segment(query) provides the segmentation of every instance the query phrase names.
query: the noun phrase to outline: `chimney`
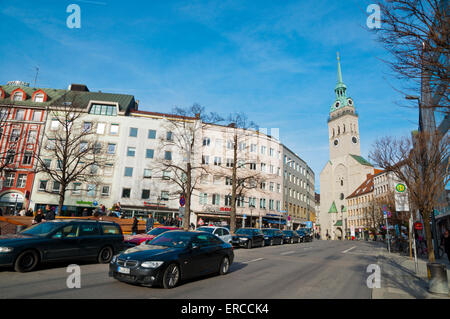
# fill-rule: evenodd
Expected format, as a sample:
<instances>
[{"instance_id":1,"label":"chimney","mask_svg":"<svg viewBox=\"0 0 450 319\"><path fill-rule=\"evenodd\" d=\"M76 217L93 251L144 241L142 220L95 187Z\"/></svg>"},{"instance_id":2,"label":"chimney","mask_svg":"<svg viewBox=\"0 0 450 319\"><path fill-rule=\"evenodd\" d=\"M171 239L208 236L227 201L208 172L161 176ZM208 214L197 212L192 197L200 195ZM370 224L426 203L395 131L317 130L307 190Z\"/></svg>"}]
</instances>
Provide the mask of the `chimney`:
<instances>
[{"instance_id":1,"label":"chimney","mask_svg":"<svg viewBox=\"0 0 450 319\"><path fill-rule=\"evenodd\" d=\"M135 104L134 109L137 110L138 110L138 106L140 101L139 100L135 100Z\"/></svg>"},{"instance_id":2,"label":"chimney","mask_svg":"<svg viewBox=\"0 0 450 319\"><path fill-rule=\"evenodd\" d=\"M73 91L89 92L89 90L86 85L82 84L70 84L68 90Z\"/></svg>"}]
</instances>

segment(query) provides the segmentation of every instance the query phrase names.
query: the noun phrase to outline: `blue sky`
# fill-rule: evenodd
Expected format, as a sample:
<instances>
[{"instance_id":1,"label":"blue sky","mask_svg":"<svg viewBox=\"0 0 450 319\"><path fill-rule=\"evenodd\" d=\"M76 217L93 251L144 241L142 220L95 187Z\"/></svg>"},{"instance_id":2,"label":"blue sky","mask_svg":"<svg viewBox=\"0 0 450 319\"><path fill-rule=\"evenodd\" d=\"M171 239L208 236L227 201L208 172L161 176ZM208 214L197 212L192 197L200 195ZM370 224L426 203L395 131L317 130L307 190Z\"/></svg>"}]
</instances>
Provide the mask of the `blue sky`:
<instances>
[{"instance_id":1,"label":"blue sky","mask_svg":"<svg viewBox=\"0 0 450 319\"><path fill-rule=\"evenodd\" d=\"M417 128L418 114L403 97L404 84L398 82L381 59L387 58L385 51L366 27L366 9L370 1L358 0L333 1L329 0L264 1L260 0L164 1L160 0L138 1L113 1L109 0L87 1L40 0L36 1L0 1L0 28L3 38L0 44L0 84L15 79L33 83L36 65L40 68L37 87L66 88L71 83L84 83L93 91L133 94L140 102L140 110L170 112L174 106L187 106L198 103L225 116L231 112L243 111L262 128L279 128L282 142L304 159L316 174L316 190L319 191L319 174L329 158L327 119L330 106L334 101L337 69L336 52L340 52L343 79L347 87L347 94L354 99L359 118L362 156L366 159L375 139L386 135L403 136ZM77 3L81 9L81 29L71 29L66 26L67 5Z\"/></svg>"}]
</instances>

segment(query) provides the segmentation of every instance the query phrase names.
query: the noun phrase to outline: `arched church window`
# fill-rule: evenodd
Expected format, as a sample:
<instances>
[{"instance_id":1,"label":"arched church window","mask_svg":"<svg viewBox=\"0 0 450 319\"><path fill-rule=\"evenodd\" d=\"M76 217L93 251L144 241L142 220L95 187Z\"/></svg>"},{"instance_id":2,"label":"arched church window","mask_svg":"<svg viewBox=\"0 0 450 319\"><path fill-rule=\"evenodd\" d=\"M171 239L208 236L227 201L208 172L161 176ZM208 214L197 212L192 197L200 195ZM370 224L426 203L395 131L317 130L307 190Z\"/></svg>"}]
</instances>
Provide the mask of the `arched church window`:
<instances>
[{"instance_id":1,"label":"arched church window","mask_svg":"<svg viewBox=\"0 0 450 319\"><path fill-rule=\"evenodd\" d=\"M341 186L343 186L343 182L344 183L342 179L340 181Z\"/></svg>"},{"instance_id":2,"label":"arched church window","mask_svg":"<svg viewBox=\"0 0 450 319\"><path fill-rule=\"evenodd\" d=\"M338 136L340 133L340 126L338 126Z\"/></svg>"},{"instance_id":3,"label":"arched church window","mask_svg":"<svg viewBox=\"0 0 450 319\"><path fill-rule=\"evenodd\" d=\"M343 133L345 133L345 124L343 124Z\"/></svg>"}]
</instances>

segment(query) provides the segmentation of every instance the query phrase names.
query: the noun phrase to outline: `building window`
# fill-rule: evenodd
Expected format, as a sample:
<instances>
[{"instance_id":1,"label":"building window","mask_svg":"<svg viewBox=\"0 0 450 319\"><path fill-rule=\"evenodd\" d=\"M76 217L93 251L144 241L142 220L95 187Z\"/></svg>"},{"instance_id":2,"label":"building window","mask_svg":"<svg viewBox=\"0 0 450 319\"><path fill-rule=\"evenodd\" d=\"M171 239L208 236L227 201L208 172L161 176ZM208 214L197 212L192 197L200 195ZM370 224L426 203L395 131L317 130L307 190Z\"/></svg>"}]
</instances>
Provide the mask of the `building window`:
<instances>
[{"instance_id":1,"label":"building window","mask_svg":"<svg viewBox=\"0 0 450 319\"><path fill-rule=\"evenodd\" d=\"M225 184L229 186L233 185L232 184L232 178L228 177L226 177Z\"/></svg>"},{"instance_id":2,"label":"building window","mask_svg":"<svg viewBox=\"0 0 450 319\"><path fill-rule=\"evenodd\" d=\"M199 204L202 205L207 205L207 193L200 193L199 198Z\"/></svg>"},{"instance_id":3,"label":"building window","mask_svg":"<svg viewBox=\"0 0 450 319\"><path fill-rule=\"evenodd\" d=\"M170 151L165 151L165 160L172 160L172 152Z\"/></svg>"},{"instance_id":4,"label":"building window","mask_svg":"<svg viewBox=\"0 0 450 319\"><path fill-rule=\"evenodd\" d=\"M37 131L35 130L30 130L27 137L27 144L34 144L36 143L37 135Z\"/></svg>"},{"instance_id":5,"label":"building window","mask_svg":"<svg viewBox=\"0 0 450 319\"><path fill-rule=\"evenodd\" d=\"M46 96L42 93L36 93L34 96L34 102L44 102L44 97Z\"/></svg>"},{"instance_id":6,"label":"building window","mask_svg":"<svg viewBox=\"0 0 450 319\"><path fill-rule=\"evenodd\" d=\"M97 126L97 134L103 134L105 133L105 129L106 125L105 123L98 123Z\"/></svg>"},{"instance_id":7,"label":"building window","mask_svg":"<svg viewBox=\"0 0 450 319\"><path fill-rule=\"evenodd\" d=\"M101 192L101 196L109 196L110 190L110 186L106 185L102 186Z\"/></svg>"},{"instance_id":8,"label":"building window","mask_svg":"<svg viewBox=\"0 0 450 319\"><path fill-rule=\"evenodd\" d=\"M151 160L154 156L154 150L152 149L147 149L146 152L146 158L151 158Z\"/></svg>"},{"instance_id":9,"label":"building window","mask_svg":"<svg viewBox=\"0 0 450 319\"><path fill-rule=\"evenodd\" d=\"M133 157L135 156L136 148L134 147L128 147L127 150L127 156L129 157Z\"/></svg>"},{"instance_id":10,"label":"building window","mask_svg":"<svg viewBox=\"0 0 450 319\"><path fill-rule=\"evenodd\" d=\"M110 154L115 154L116 148L116 144L114 144L110 143L109 145L108 143L107 153Z\"/></svg>"},{"instance_id":11,"label":"building window","mask_svg":"<svg viewBox=\"0 0 450 319\"><path fill-rule=\"evenodd\" d=\"M108 176L112 175L113 171L113 164L109 163L106 163L104 167L104 174Z\"/></svg>"},{"instance_id":12,"label":"building window","mask_svg":"<svg viewBox=\"0 0 450 319\"><path fill-rule=\"evenodd\" d=\"M46 191L48 181L46 180L40 180L39 183L38 190L41 191Z\"/></svg>"},{"instance_id":13,"label":"building window","mask_svg":"<svg viewBox=\"0 0 450 319\"><path fill-rule=\"evenodd\" d=\"M152 176L152 170L150 169L144 169L144 178L151 178Z\"/></svg>"},{"instance_id":14,"label":"building window","mask_svg":"<svg viewBox=\"0 0 450 319\"><path fill-rule=\"evenodd\" d=\"M83 125L83 132L86 133L91 131L92 127L92 122L84 122Z\"/></svg>"},{"instance_id":15,"label":"building window","mask_svg":"<svg viewBox=\"0 0 450 319\"><path fill-rule=\"evenodd\" d=\"M250 170L256 170L256 163L249 163L249 166Z\"/></svg>"},{"instance_id":16,"label":"building window","mask_svg":"<svg viewBox=\"0 0 450 319\"><path fill-rule=\"evenodd\" d=\"M24 99L24 95L23 92L19 91L17 93L16 91L13 95L13 101L22 101Z\"/></svg>"},{"instance_id":17,"label":"building window","mask_svg":"<svg viewBox=\"0 0 450 319\"><path fill-rule=\"evenodd\" d=\"M252 152L256 152L257 150L257 144L251 144L250 147L250 151Z\"/></svg>"},{"instance_id":18,"label":"building window","mask_svg":"<svg viewBox=\"0 0 450 319\"><path fill-rule=\"evenodd\" d=\"M152 129L148 130L148 139L155 139L156 137L156 130L150 130Z\"/></svg>"},{"instance_id":19,"label":"building window","mask_svg":"<svg viewBox=\"0 0 450 319\"><path fill-rule=\"evenodd\" d=\"M17 142L19 140L20 136L20 130L18 129L13 129L11 134L10 141L11 142Z\"/></svg>"},{"instance_id":20,"label":"building window","mask_svg":"<svg viewBox=\"0 0 450 319\"><path fill-rule=\"evenodd\" d=\"M213 194L212 197L212 205L220 205L220 195L218 194Z\"/></svg>"},{"instance_id":21,"label":"building window","mask_svg":"<svg viewBox=\"0 0 450 319\"><path fill-rule=\"evenodd\" d=\"M206 137L203 139L203 146L210 146L210 138Z\"/></svg>"},{"instance_id":22,"label":"building window","mask_svg":"<svg viewBox=\"0 0 450 319\"><path fill-rule=\"evenodd\" d=\"M93 163L90 167L90 174L95 175L97 175L99 167L98 165L94 164Z\"/></svg>"},{"instance_id":23,"label":"building window","mask_svg":"<svg viewBox=\"0 0 450 319\"><path fill-rule=\"evenodd\" d=\"M27 150L24 154L22 164L25 165L30 165L32 161L33 155L33 153L28 151Z\"/></svg>"},{"instance_id":24,"label":"building window","mask_svg":"<svg viewBox=\"0 0 450 319\"><path fill-rule=\"evenodd\" d=\"M90 114L101 115L116 116L117 114L117 107L114 105L108 105L96 104L92 104L91 108L89 112Z\"/></svg>"},{"instance_id":25,"label":"building window","mask_svg":"<svg viewBox=\"0 0 450 319\"><path fill-rule=\"evenodd\" d=\"M164 201L168 201L169 199L169 192L167 191L161 191L161 200Z\"/></svg>"},{"instance_id":26,"label":"building window","mask_svg":"<svg viewBox=\"0 0 450 319\"><path fill-rule=\"evenodd\" d=\"M125 167L125 171L124 176L128 177L132 177L133 172L133 168L131 167Z\"/></svg>"},{"instance_id":27,"label":"building window","mask_svg":"<svg viewBox=\"0 0 450 319\"><path fill-rule=\"evenodd\" d=\"M24 120L25 116L25 110L17 110L15 116L15 120Z\"/></svg>"},{"instance_id":28,"label":"building window","mask_svg":"<svg viewBox=\"0 0 450 319\"><path fill-rule=\"evenodd\" d=\"M141 199L149 199L150 197L150 190L148 189L144 189L142 190Z\"/></svg>"},{"instance_id":29,"label":"building window","mask_svg":"<svg viewBox=\"0 0 450 319\"><path fill-rule=\"evenodd\" d=\"M117 135L119 132L119 124L111 124L110 129L110 134L113 135Z\"/></svg>"},{"instance_id":30,"label":"building window","mask_svg":"<svg viewBox=\"0 0 450 319\"><path fill-rule=\"evenodd\" d=\"M166 134L166 140L168 141L172 141L173 139L173 133L170 131L169 130Z\"/></svg>"},{"instance_id":31,"label":"building window","mask_svg":"<svg viewBox=\"0 0 450 319\"><path fill-rule=\"evenodd\" d=\"M202 164L207 165L209 165L209 156L205 155L202 155Z\"/></svg>"},{"instance_id":32,"label":"building window","mask_svg":"<svg viewBox=\"0 0 450 319\"><path fill-rule=\"evenodd\" d=\"M14 150L8 150L6 154L6 156L5 160L6 164L13 164L15 161L15 155L16 155Z\"/></svg>"},{"instance_id":33,"label":"building window","mask_svg":"<svg viewBox=\"0 0 450 319\"><path fill-rule=\"evenodd\" d=\"M266 146L261 146L261 154L265 155L266 153Z\"/></svg>"},{"instance_id":34,"label":"building window","mask_svg":"<svg viewBox=\"0 0 450 319\"><path fill-rule=\"evenodd\" d=\"M166 170L163 171L162 179L165 180L169 180L171 176L171 172Z\"/></svg>"},{"instance_id":35,"label":"building window","mask_svg":"<svg viewBox=\"0 0 450 319\"><path fill-rule=\"evenodd\" d=\"M24 188L26 184L27 178L27 174L19 174L17 180L16 184L16 188Z\"/></svg>"},{"instance_id":36,"label":"building window","mask_svg":"<svg viewBox=\"0 0 450 319\"><path fill-rule=\"evenodd\" d=\"M79 195L81 192L81 183L73 183L73 189L72 194L77 195Z\"/></svg>"},{"instance_id":37,"label":"building window","mask_svg":"<svg viewBox=\"0 0 450 319\"><path fill-rule=\"evenodd\" d=\"M137 137L138 132L138 128L134 128L132 127L130 128L129 137Z\"/></svg>"},{"instance_id":38,"label":"building window","mask_svg":"<svg viewBox=\"0 0 450 319\"><path fill-rule=\"evenodd\" d=\"M229 168L233 167L233 159L228 158L227 160L226 167L231 167Z\"/></svg>"},{"instance_id":39,"label":"building window","mask_svg":"<svg viewBox=\"0 0 450 319\"><path fill-rule=\"evenodd\" d=\"M232 200L232 196L230 195L225 195L225 206L231 206Z\"/></svg>"},{"instance_id":40,"label":"building window","mask_svg":"<svg viewBox=\"0 0 450 319\"><path fill-rule=\"evenodd\" d=\"M215 157L214 160L214 165L219 166L221 165L221 157Z\"/></svg>"},{"instance_id":41,"label":"building window","mask_svg":"<svg viewBox=\"0 0 450 319\"><path fill-rule=\"evenodd\" d=\"M55 193L59 193L61 185L59 182L55 181L54 180L53 185L52 192Z\"/></svg>"},{"instance_id":42,"label":"building window","mask_svg":"<svg viewBox=\"0 0 450 319\"><path fill-rule=\"evenodd\" d=\"M123 188L122 191L122 198L130 198L131 193L131 189L129 188Z\"/></svg>"},{"instance_id":43,"label":"building window","mask_svg":"<svg viewBox=\"0 0 450 319\"><path fill-rule=\"evenodd\" d=\"M99 154L101 153L102 145L100 142L95 142L93 150L94 155L95 154Z\"/></svg>"},{"instance_id":44,"label":"building window","mask_svg":"<svg viewBox=\"0 0 450 319\"><path fill-rule=\"evenodd\" d=\"M266 199L261 198L260 201L260 208L262 209L266 209Z\"/></svg>"},{"instance_id":45,"label":"building window","mask_svg":"<svg viewBox=\"0 0 450 319\"><path fill-rule=\"evenodd\" d=\"M269 210L274 210L274 201L275 200L271 199L269 201Z\"/></svg>"}]
</instances>

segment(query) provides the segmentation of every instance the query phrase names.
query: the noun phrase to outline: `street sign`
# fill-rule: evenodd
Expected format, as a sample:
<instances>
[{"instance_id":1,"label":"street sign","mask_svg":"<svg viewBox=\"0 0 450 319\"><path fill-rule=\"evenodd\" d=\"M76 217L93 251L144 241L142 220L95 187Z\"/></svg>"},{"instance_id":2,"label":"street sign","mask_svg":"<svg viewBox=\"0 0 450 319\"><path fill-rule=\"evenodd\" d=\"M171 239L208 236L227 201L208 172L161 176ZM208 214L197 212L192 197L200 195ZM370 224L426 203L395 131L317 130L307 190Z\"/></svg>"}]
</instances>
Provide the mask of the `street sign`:
<instances>
[{"instance_id":1,"label":"street sign","mask_svg":"<svg viewBox=\"0 0 450 319\"><path fill-rule=\"evenodd\" d=\"M312 222L311 221L307 221L306 223L306 227L310 229L311 227L312 229Z\"/></svg>"},{"instance_id":2,"label":"street sign","mask_svg":"<svg viewBox=\"0 0 450 319\"><path fill-rule=\"evenodd\" d=\"M179 202L180 206L183 207L184 207L185 203L185 199L183 195L181 195Z\"/></svg>"},{"instance_id":3,"label":"street sign","mask_svg":"<svg viewBox=\"0 0 450 319\"><path fill-rule=\"evenodd\" d=\"M390 218L391 217L391 213L389 210L387 213L387 217Z\"/></svg>"},{"instance_id":4,"label":"street sign","mask_svg":"<svg viewBox=\"0 0 450 319\"><path fill-rule=\"evenodd\" d=\"M200 226L204 225L204 221L200 218L198 222L198 225L202 225Z\"/></svg>"},{"instance_id":5,"label":"street sign","mask_svg":"<svg viewBox=\"0 0 450 319\"><path fill-rule=\"evenodd\" d=\"M406 190L406 186L402 183L398 183L395 188L396 191L400 193L404 193Z\"/></svg>"},{"instance_id":6,"label":"street sign","mask_svg":"<svg viewBox=\"0 0 450 319\"><path fill-rule=\"evenodd\" d=\"M416 230L423 230L423 224L419 222L415 222L417 223L414 223L414 226Z\"/></svg>"}]
</instances>

